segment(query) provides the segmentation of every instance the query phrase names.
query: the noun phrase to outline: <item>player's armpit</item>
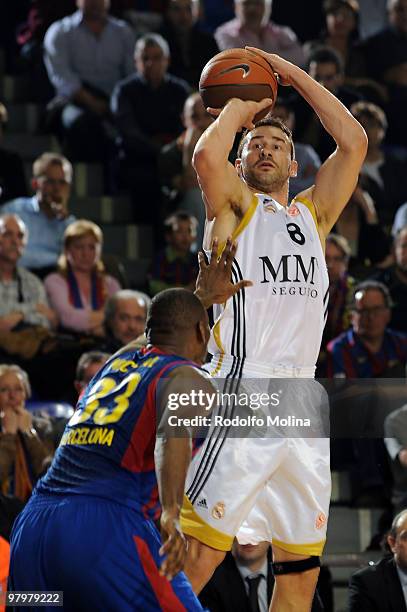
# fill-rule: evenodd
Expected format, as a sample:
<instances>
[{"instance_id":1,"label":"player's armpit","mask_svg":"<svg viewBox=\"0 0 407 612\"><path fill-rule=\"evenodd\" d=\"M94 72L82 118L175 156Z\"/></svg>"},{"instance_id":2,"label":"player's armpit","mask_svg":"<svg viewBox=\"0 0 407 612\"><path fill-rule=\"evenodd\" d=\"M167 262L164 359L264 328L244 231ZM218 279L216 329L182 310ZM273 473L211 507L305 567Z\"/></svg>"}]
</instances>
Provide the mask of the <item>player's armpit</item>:
<instances>
[{"instance_id":1,"label":"player's armpit","mask_svg":"<svg viewBox=\"0 0 407 612\"><path fill-rule=\"evenodd\" d=\"M243 203L243 199L244 185L240 179L235 168L227 159L222 163L216 163L212 158L210 150L205 149L195 154L194 161L194 166L198 176L198 181L203 194L203 200L205 204L207 218L210 220L217 216L221 211L231 208L231 203Z\"/></svg>"}]
</instances>

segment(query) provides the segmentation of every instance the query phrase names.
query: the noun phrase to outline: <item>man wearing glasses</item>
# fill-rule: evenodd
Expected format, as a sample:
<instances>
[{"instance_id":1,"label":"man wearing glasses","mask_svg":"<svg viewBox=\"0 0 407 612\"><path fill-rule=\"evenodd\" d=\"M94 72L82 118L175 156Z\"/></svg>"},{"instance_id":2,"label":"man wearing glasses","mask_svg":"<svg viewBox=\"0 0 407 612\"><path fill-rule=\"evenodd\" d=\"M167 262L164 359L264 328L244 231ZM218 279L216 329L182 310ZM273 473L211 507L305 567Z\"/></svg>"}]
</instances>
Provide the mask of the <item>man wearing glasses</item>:
<instances>
[{"instance_id":1,"label":"man wearing glasses","mask_svg":"<svg viewBox=\"0 0 407 612\"><path fill-rule=\"evenodd\" d=\"M328 344L328 376L336 378L357 379L365 379L365 383L361 382L358 402L352 401L346 405L340 401L336 408L336 413L340 409L352 412L350 432L357 430L364 436L359 438L357 432L351 442L350 473L352 502L355 507L382 507L390 502L386 495L387 474L384 468L386 453L382 436L382 410L386 407L380 384L370 388L367 379L378 378L404 378L407 355L407 335L388 328L391 316L392 301L387 287L378 281L366 280L355 287L351 311L351 327ZM337 446L336 452L344 453L343 446Z\"/></svg>"},{"instance_id":2,"label":"man wearing glasses","mask_svg":"<svg viewBox=\"0 0 407 612\"><path fill-rule=\"evenodd\" d=\"M387 328L390 320L392 303L389 291L385 285L373 280L366 280L358 285L355 289L351 309L351 328L332 340L328 345L328 375L337 378L367 378L404 376L407 354L407 335Z\"/></svg>"},{"instance_id":3,"label":"man wearing glasses","mask_svg":"<svg viewBox=\"0 0 407 612\"><path fill-rule=\"evenodd\" d=\"M56 267L57 261L61 251L63 234L67 226L75 220L74 215L69 215L68 204L71 189L72 175L72 164L64 157L56 153L45 152L34 161L33 168L32 188L35 192L35 196L18 198L7 203L2 208L2 212L18 214L25 224L28 230L28 242L21 260L21 265L31 270L42 278Z\"/></svg>"}]
</instances>

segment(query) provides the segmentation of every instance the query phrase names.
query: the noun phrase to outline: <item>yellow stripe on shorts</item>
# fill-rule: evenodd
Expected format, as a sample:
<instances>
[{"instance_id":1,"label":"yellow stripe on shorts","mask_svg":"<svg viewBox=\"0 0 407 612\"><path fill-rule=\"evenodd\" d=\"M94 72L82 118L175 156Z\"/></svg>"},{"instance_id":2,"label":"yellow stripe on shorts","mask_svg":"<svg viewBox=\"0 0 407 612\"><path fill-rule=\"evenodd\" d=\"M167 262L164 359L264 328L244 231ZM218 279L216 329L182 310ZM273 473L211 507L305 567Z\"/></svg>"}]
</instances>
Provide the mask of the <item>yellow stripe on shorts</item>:
<instances>
[{"instance_id":1,"label":"yellow stripe on shorts","mask_svg":"<svg viewBox=\"0 0 407 612\"><path fill-rule=\"evenodd\" d=\"M302 555L320 556L322 554L326 540L325 539L321 541L313 543L301 544L293 544L280 541L272 537L272 545L275 545L284 550L291 553Z\"/></svg>"},{"instance_id":2,"label":"yellow stripe on shorts","mask_svg":"<svg viewBox=\"0 0 407 612\"><path fill-rule=\"evenodd\" d=\"M183 533L191 536L211 547L218 550L225 551L229 551L232 547L234 537L226 534L214 528L205 522L195 511L193 506L185 494L182 508L180 522Z\"/></svg>"}]
</instances>

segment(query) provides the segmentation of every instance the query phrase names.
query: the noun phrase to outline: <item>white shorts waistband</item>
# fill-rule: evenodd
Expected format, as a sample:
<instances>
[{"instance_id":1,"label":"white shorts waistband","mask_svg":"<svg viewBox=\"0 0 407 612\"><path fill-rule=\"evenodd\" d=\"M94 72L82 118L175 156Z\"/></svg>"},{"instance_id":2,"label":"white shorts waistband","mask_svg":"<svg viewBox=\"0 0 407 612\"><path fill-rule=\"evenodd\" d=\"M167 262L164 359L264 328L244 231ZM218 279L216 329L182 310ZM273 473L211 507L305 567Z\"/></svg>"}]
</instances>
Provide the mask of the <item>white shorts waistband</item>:
<instances>
[{"instance_id":1,"label":"white shorts waistband","mask_svg":"<svg viewBox=\"0 0 407 612\"><path fill-rule=\"evenodd\" d=\"M237 377L242 376L246 378L314 378L316 366L299 366L280 364L273 364L259 363L253 360L233 357L233 356L221 353L213 355L211 362L206 367L212 376L222 378L228 374L232 374Z\"/></svg>"}]
</instances>

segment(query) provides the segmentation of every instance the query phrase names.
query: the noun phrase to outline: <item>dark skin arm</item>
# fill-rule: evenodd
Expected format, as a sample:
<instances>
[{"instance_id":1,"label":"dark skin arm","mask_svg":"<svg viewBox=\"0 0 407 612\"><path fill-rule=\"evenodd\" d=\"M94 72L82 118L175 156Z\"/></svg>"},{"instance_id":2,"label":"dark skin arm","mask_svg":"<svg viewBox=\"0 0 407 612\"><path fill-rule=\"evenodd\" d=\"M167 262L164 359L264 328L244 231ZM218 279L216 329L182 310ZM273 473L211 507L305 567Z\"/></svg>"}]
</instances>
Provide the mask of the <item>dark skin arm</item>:
<instances>
[{"instance_id":1,"label":"dark skin arm","mask_svg":"<svg viewBox=\"0 0 407 612\"><path fill-rule=\"evenodd\" d=\"M157 430L157 438L155 452L156 469L162 512L160 523L163 544L160 550L160 555L166 555L159 572L170 581L183 567L186 559L187 547L186 540L180 528L179 517L183 501L186 476L191 457L191 446L192 438L199 433L183 422L174 427L170 425L168 420L171 415L175 415L180 419L189 419L197 415L208 416L210 413L203 404L196 405L192 403L172 409L169 400L172 395L188 394L190 398L192 391L207 393L213 395L215 390L209 378L198 370L190 366L178 367L171 373L161 395L161 417Z\"/></svg>"}]
</instances>

